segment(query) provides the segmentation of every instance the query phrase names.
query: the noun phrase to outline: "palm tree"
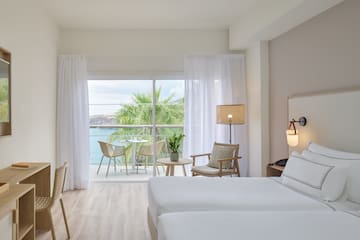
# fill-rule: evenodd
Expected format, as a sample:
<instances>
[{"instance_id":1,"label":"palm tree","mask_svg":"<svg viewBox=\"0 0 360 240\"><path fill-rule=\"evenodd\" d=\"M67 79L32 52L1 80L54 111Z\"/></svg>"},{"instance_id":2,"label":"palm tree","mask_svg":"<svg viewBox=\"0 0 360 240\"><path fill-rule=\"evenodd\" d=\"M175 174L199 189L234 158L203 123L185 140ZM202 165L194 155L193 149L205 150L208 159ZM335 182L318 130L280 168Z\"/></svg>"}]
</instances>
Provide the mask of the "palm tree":
<instances>
[{"instance_id":1,"label":"palm tree","mask_svg":"<svg viewBox=\"0 0 360 240\"><path fill-rule=\"evenodd\" d=\"M124 105L116 114L116 119L118 124L152 124L152 93L134 93L132 99L133 103ZM161 87L155 90L156 112L156 124L182 124L183 122L184 111L183 110L184 99L174 100L175 93L171 95L164 99L160 100L161 94Z\"/></svg>"},{"instance_id":2,"label":"palm tree","mask_svg":"<svg viewBox=\"0 0 360 240\"><path fill-rule=\"evenodd\" d=\"M121 109L116 112L115 117L117 124L126 125L152 125L152 103L153 99L151 91L147 93L133 93L132 99L132 103L123 105ZM165 98L161 99L161 87L156 89L155 94L155 98L156 104L155 108L156 114L156 124L183 124L184 114L184 98L178 99L174 99L175 93ZM141 135L143 139L151 140L152 136L152 127L146 127L142 128L120 128L109 137L111 142L118 140L119 141L128 139L135 135ZM175 133L182 133L182 129L172 128L157 128L156 131L157 139L161 136L169 136Z\"/></svg>"}]
</instances>

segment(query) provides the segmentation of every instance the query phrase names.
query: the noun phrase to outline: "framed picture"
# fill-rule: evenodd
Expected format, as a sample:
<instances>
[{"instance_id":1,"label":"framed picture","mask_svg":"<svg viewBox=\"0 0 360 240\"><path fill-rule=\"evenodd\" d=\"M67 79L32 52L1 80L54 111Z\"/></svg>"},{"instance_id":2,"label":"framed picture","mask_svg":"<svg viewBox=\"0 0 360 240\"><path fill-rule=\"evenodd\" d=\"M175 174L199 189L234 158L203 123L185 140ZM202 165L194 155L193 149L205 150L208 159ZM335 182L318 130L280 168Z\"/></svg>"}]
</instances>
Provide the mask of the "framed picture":
<instances>
[{"instance_id":1,"label":"framed picture","mask_svg":"<svg viewBox=\"0 0 360 240\"><path fill-rule=\"evenodd\" d=\"M0 136L11 135L11 56L10 52L9 52L4 49L0 48Z\"/></svg>"}]
</instances>

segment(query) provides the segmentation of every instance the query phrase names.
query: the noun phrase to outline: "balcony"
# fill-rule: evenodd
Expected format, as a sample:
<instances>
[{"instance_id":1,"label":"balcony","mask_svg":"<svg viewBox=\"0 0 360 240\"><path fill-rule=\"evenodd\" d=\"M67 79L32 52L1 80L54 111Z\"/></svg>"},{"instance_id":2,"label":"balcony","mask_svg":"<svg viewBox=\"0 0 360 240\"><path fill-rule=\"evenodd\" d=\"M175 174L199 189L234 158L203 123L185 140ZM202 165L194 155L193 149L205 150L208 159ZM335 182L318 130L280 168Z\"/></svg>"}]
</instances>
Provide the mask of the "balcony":
<instances>
[{"instance_id":1,"label":"balcony","mask_svg":"<svg viewBox=\"0 0 360 240\"><path fill-rule=\"evenodd\" d=\"M153 169L154 163L152 159L149 159L147 168L145 172L144 166L139 166L139 171L137 172L133 161L134 153L136 154L143 143L138 143L134 144L129 142L129 140L144 140L147 144L153 142L153 131L155 131L155 141L164 140L174 133L183 133L183 125L164 125L160 124L155 127L146 124L144 125L90 125L89 133L90 145L90 179L93 181L146 181L149 177L153 176ZM102 141L111 143L115 145L125 146L127 158L126 159L128 167L128 174L126 176L124 160L117 158L117 170L115 173L113 164L111 164L108 177L106 177L106 171L108 163L108 159L104 158L99 174L96 173L102 156L102 153L98 141ZM160 157L168 157L169 155L165 146L161 151ZM164 175L165 170L161 165L157 169L157 175ZM182 175L181 171L178 175Z\"/></svg>"}]
</instances>

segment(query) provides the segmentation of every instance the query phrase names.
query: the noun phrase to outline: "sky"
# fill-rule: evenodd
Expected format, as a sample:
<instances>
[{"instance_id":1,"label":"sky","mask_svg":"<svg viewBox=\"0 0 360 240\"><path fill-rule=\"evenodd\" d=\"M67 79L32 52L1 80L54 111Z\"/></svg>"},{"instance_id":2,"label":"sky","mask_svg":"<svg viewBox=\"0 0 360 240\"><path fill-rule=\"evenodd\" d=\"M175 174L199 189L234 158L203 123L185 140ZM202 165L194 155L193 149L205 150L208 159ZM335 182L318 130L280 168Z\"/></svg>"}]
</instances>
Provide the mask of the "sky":
<instances>
[{"instance_id":1,"label":"sky","mask_svg":"<svg viewBox=\"0 0 360 240\"><path fill-rule=\"evenodd\" d=\"M132 102L132 93L143 93L152 92L152 86L153 82L150 80L88 80L89 96L89 110L90 116L95 115L113 115L117 111L118 111L122 104L127 104ZM174 99L184 98L184 94L185 82L182 80L156 80L156 86L157 88L161 86L162 90L160 100L169 96L174 93L175 95Z\"/></svg>"}]
</instances>

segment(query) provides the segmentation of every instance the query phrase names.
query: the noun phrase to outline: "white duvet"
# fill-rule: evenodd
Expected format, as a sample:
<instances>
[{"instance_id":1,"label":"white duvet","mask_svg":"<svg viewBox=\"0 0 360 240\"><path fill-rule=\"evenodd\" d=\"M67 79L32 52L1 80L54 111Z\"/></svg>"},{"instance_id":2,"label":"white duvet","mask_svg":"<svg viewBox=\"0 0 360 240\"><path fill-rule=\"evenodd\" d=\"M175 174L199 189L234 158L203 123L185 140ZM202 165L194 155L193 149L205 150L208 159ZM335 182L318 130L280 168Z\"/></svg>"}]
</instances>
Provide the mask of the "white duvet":
<instances>
[{"instance_id":1,"label":"white duvet","mask_svg":"<svg viewBox=\"0 0 360 240\"><path fill-rule=\"evenodd\" d=\"M196 177L192 178L180 177L157 177L150 179L148 188L149 200L149 212L156 227L158 215L159 216L165 213L191 211L209 211L213 210L226 211L271 211L308 210L329 211L333 210L327 204L292 190L271 178L208 178Z\"/></svg>"},{"instance_id":2,"label":"white duvet","mask_svg":"<svg viewBox=\"0 0 360 240\"><path fill-rule=\"evenodd\" d=\"M158 230L158 240L207 240L230 239L261 240L263 239L272 240L356 240L360 239L360 217L355 215L342 212L325 212L320 212L191 212L173 213L165 214L159 217Z\"/></svg>"}]
</instances>

